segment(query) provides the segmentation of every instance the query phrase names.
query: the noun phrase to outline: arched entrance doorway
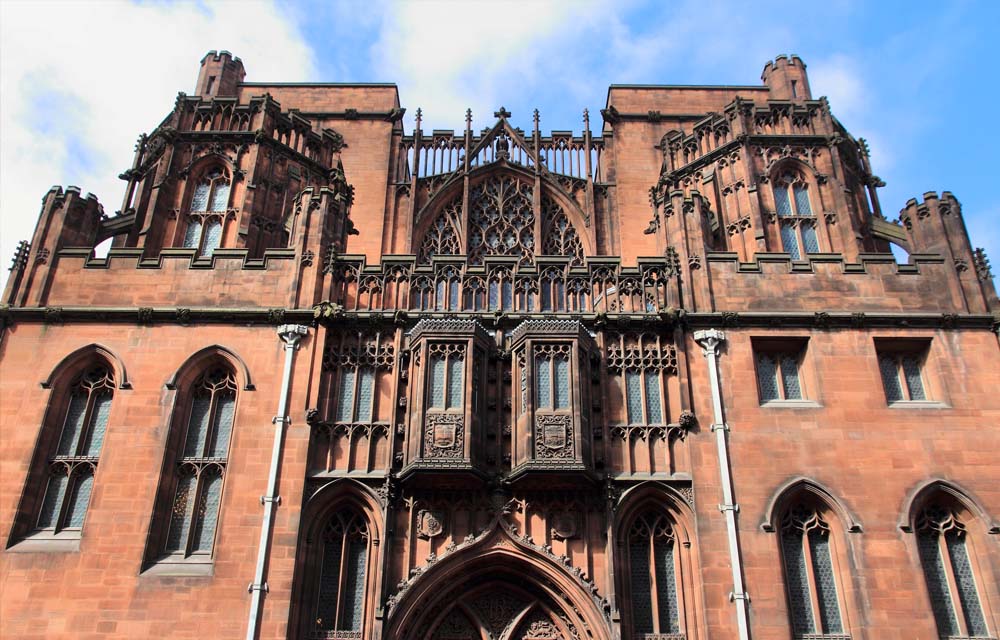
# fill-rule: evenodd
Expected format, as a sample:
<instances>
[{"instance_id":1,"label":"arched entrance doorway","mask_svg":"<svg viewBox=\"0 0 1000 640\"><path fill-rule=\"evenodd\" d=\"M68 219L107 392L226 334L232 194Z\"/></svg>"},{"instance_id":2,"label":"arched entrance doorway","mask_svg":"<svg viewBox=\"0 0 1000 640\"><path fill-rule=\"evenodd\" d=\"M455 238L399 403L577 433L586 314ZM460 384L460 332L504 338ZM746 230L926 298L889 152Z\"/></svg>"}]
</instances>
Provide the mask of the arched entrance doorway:
<instances>
[{"instance_id":1,"label":"arched entrance doorway","mask_svg":"<svg viewBox=\"0 0 1000 640\"><path fill-rule=\"evenodd\" d=\"M532 545L510 536L499 526L492 534L438 561L415 580L391 610L385 638L415 640L610 640L609 626L601 600L588 590L578 576L566 571L555 558L540 552Z\"/></svg>"}]
</instances>

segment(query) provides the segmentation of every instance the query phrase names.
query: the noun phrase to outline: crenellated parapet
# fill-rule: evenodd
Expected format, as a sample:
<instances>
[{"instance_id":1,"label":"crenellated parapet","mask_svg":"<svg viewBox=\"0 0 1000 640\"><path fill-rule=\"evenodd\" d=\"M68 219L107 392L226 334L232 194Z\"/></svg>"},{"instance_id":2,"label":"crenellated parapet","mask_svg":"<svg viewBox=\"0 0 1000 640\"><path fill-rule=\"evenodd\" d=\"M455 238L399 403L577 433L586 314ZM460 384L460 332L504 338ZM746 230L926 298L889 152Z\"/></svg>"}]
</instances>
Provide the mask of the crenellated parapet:
<instances>
[{"instance_id":1,"label":"crenellated parapet","mask_svg":"<svg viewBox=\"0 0 1000 640\"><path fill-rule=\"evenodd\" d=\"M83 195L79 187L69 186L64 189L54 185L43 198L41 210L31 243L23 243L14 261L4 296L4 302L16 306L38 306L53 277L52 273L57 267L59 254L64 248L84 246L91 247L97 243L102 226L107 220L103 208L96 196L90 193Z\"/></svg>"},{"instance_id":2,"label":"crenellated parapet","mask_svg":"<svg viewBox=\"0 0 1000 640\"><path fill-rule=\"evenodd\" d=\"M988 262L982 249L973 250L962 216L961 205L951 192L945 190L939 195L934 191L924 193L921 200L909 199L899 215L900 231L905 231L905 237L897 232L895 241L912 254L937 254L943 257L948 265L949 276L955 296L960 293L971 312L982 312L998 309L996 288L990 276Z\"/></svg>"}]
</instances>

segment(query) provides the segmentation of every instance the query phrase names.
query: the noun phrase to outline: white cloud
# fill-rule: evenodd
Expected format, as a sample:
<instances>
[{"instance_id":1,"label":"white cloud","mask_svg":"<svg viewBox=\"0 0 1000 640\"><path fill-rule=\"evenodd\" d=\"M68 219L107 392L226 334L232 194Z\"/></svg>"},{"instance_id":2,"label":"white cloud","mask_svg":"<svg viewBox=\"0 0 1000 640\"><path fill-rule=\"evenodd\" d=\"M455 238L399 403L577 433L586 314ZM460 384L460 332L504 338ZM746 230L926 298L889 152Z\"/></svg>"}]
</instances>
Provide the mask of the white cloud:
<instances>
[{"instance_id":1,"label":"white cloud","mask_svg":"<svg viewBox=\"0 0 1000 640\"><path fill-rule=\"evenodd\" d=\"M54 184L74 184L97 195L109 216L119 208L125 184L116 177L131 164L134 141L140 133L151 131L172 108L177 91L193 92L200 57L211 49L226 49L241 57L253 78L298 81L310 79L314 65L313 54L295 27L269 2L153 4L106 2L0 2L0 164L0 266L3 278L17 242L32 237L42 195Z\"/></svg>"}]
</instances>

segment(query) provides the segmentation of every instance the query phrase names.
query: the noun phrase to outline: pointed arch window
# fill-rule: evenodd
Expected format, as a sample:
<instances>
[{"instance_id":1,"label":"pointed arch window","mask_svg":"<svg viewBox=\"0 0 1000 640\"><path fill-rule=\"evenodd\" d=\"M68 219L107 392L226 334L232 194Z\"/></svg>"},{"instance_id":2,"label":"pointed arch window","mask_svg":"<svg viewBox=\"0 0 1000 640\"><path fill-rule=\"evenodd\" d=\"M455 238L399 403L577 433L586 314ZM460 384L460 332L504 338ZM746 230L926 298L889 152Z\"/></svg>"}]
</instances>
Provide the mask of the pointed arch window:
<instances>
[{"instance_id":1,"label":"pointed arch window","mask_svg":"<svg viewBox=\"0 0 1000 640\"><path fill-rule=\"evenodd\" d=\"M811 205L808 186L801 177L791 173L786 173L772 183L772 191L775 203L775 209L779 224L782 249L796 260L802 259L804 255L820 252L817 234L817 222Z\"/></svg>"},{"instance_id":2,"label":"pointed arch window","mask_svg":"<svg viewBox=\"0 0 1000 640\"><path fill-rule=\"evenodd\" d=\"M220 168L214 168L207 172L195 186L194 192L192 193L183 242L183 247L196 249L198 257L208 257L221 245L229 200L230 190L230 180Z\"/></svg>"},{"instance_id":3,"label":"pointed arch window","mask_svg":"<svg viewBox=\"0 0 1000 640\"><path fill-rule=\"evenodd\" d=\"M849 638L844 633L834 560L831 548L831 529L820 510L807 503L798 503L788 509L781 523L780 541L793 637L797 639L814 638Z\"/></svg>"},{"instance_id":4,"label":"pointed arch window","mask_svg":"<svg viewBox=\"0 0 1000 640\"><path fill-rule=\"evenodd\" d=\"M678 583L678 549L676 533L672 522L665 514L649 511L635 518L628 532L627 543L628 581L630 589L632 638L636 640L682 640L684 636L682 626L682 605Z\"/></svg>"},{"instance_id":5,"label":"pointed arch window","mask_svg":"<svg viewBox=\"0 0 1000 640\"><path fill-rule=\"evenodd\" d=\"M168 458L153 520L151 542L147 555L155 562L206 561L212 559L234 422L237 394L237 385L234 371L226 365L217 363L206 370L185 389L175 412L168 449Z\"/></svg>"},{"instance_id":6,"label":"pointed arch window","mask_svg":"<svg viewBox=\"0 0 1000 640\"><path fill-rule=\"evenodd\" d=\"M320 542L319 572L317 577L314 632L310 637L327 639L360 638L365 616L365 607L367 584L370 537L367 521L353 510L345 509L332 514L323 531Z\"/></svg>"},{"instance_id":7,"label":"pointed arch window","mask_svg":"<svg viewBox=\"0 0 1000 640\"><path fill-rule=\"evenodd\" d=\"M968 532L960 514L944 503L932 502L921 511L916 520L915 527L917 546L939 635L942 640L954 638L990 638L980 598L974 568L968 544Z\"/></svg>"},{"instance_id":8,"label":"pointed arch window","mask_svg":"<svg viewBox=\"0 0 1000 640\"><path fill-rule=\"evenodd\" d=\"M96 364L87 369L69 385L68 401L64 410L60 411L61 427L59 438L47 459L47 475L40 480L44 487L44 494L35 523L36 530L58 533L64 530L78 531L82 528L92 492L95 473L107 428L115 381L110 369L103 364Z\"/></svg>"}]
</instances>

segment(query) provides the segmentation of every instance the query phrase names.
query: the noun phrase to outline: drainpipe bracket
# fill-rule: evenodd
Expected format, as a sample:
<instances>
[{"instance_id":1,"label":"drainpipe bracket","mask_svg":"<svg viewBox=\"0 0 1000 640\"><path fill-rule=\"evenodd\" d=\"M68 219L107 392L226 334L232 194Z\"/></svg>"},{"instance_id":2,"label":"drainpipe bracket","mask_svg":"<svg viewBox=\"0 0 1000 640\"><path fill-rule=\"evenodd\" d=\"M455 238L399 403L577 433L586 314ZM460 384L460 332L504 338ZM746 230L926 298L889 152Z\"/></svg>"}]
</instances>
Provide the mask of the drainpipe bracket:
<instances>
[{"instance_id":1,"label":"drainpipe bracket","mask_svg":"<svg viewBox=\"0 0 1000 640\"><path fill-rule=\"evenodd\" d=\"M260 502L263 506L268 503L273 503L276 505L281 505L281 499L280 495L275 497L267 496L260 496Z\"/></svg>"},{"instance_id":2,"label":"drainpipe bracket","mask_svg":"<svg viewBox=\"0 0 1000 640\"><path fill-rule=\"evenodd\" d=\"M739 513L739 505L735 504L731 505L719 504L717 509L721 512L725 513L723 512L731 511L735 513Z\"/></svg>"},{"instance_id":3,"label":"drainpipe bracket","mask_svg":"<svg viewBox=\"0 0 1000 640\"><path fill-rule=\"evenodd\" d=\"M286 416L275 416L272 420L273 424L282 426L283 427L290 425L290 419Z\"/></svg>"},{"instance_id":4,"label":"drainpipe bracket","mask_svg":"<svg viewBox=\"0 0 1000 640\"><path fill-rule=\"evenodd\" d=\"M268 585L265 581L263 584L253 583L249 583L247 590L249 594L255 591L260 591L264 593L269 593L269 589Z\"/></svg>"},{"instance_id":5,"label":"drainpipe bracket","mask_svg":"<svg viewBox=\"0 0 1000 640\"><path fill-rule=\"evenodd\" d=\"M731 430L727 423L716 423L711 425L710 429L712 433L718 430L722 430L727 432Z\"/></svg>"},{"instance_id":6,"label":"drainpipe bracket","mask_svg":"<svg viewBox=\"0 0 1000 640\"><path fill-rule=\"evenodd\" d=\"M749 593L743 593L729 592L729 598L730 602L734 602L738 600L743 601L749 604L751 600Z\"/></svg>"}]
</instances>

